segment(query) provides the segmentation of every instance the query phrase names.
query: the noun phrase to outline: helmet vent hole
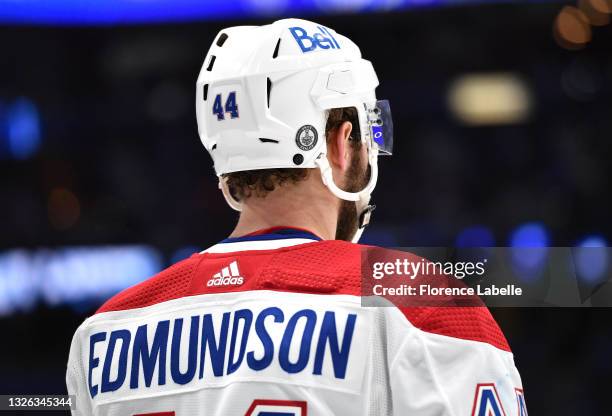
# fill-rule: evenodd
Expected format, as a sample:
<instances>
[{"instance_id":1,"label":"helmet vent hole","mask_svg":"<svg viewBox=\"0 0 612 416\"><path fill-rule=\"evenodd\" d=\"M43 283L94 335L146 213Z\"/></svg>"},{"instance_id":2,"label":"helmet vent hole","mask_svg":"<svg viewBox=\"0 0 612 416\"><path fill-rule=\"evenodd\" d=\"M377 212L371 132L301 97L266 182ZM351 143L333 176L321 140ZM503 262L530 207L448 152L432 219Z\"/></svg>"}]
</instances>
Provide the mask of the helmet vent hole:
<instances>
[{"instance_id":1,"label":"helmet vent hole","mask_svg":"<svg viewBox=\"0 0 612 416\"><path fill-rule=\"evenodd\" d=\"M213 55L211 55L207 68L207 71L211 71L215 62L216 57Z\"/></svg>"},{"instance_id":2,"label":"helmet vent hole","mask_svg":"<svg viewBox=\"0 0 612 416\"><path fill-rule=\"evenodd\" d=\"M213 151L217 148L217 144L215 144L217 143L213 144L212 148L211 146L211 151Z\"/></svg>"},{"instance_id":3,"label":"helmet vent hole","mask_svg":"<svg viewBox=\"0 0 612 416\"><path fill-rule=\"evenodd\" d=\"M272 84L270 78L267 78L267 107L270 108L270 97Z\"/></svg>"},{"instance_id":4,"label":"helmet vent hole","mask_svg":"<svg viewBox=\"0 0 612 416\"><path fill-rule=\"evenodd\" d=\"M277 58L279 50L281 39L282 38L279 38L275 47L272 58L274 59Z\"/></svg>"},{"instance_id":5,"label":"helmet vent hole","mask_svg":"<svg viewBox=\"0 0 612 416\"><path fill-rule=\"evenodd\" d=\"M208 84L204 84L203 89L203 100L205 101L207 100L208 88Z\"/></svg>"},{"instance_id":6,"label":"helmet vent hole","mask_svg":"<svg viewBox=\"0 0 612 416\"><path fill-rule=\"evenodd\" d=\"M217 40L216 44L218 47L222 47L225 42L228 38L228 35L224 33L222 33Z\"/></svg>"},{"instance_id":7,"label":"helmet vent hole","mask_svg":"<svg viewBox=\"0 0 612 416\"><path fill-rule=\"evenodd\" d=\"M274 143L278 144L279 142L278 140L267 138L259 138L260 142L265 143Z\"/></svg>"}]
</instances>

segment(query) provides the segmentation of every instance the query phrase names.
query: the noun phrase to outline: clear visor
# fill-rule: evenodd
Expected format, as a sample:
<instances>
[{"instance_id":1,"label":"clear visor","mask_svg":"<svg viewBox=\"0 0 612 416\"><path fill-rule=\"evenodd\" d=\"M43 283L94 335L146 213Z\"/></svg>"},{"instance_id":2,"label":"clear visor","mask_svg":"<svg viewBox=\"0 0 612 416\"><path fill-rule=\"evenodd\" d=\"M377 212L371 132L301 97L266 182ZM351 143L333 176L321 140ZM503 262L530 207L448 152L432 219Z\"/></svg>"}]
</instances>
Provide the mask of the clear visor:
<instances>
[{"instance_id":1,"label":"clear visor","mask_svg":"<svg viewBox=\"0 0 612 416\"><path fill-rule=\"evenodd\" d=\"M393 125L389 101L387 100L378 100L374 106L366 106L368 117L368 123L370 127L372 144L377 146L379 155L392 155L393 143Z\"/></svg>"}]
</instances>

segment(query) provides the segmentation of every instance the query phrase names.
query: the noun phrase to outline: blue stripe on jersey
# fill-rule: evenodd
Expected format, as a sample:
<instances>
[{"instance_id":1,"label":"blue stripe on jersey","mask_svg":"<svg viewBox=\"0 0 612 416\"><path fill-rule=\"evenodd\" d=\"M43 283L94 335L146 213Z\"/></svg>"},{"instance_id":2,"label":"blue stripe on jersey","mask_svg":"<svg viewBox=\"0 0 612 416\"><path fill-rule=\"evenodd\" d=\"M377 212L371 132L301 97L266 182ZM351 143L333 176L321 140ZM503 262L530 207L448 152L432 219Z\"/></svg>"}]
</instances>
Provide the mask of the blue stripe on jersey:
<instances>
[{"instance_id":1,"label":"blue stripe on jersey","mask_svg":"<svg viewBox=\"0 0 612 416\"><path fill-rule=\"evenodd\" d=\"M256 235L248 235L240 237L226 238L218 244L251 241L267 241L271 240L294 239L296 238L301 239L310 239L316 241L321 241L321 238L312 233L302 230L287 228L283 229L277 229L269 233Z\"/></svg>"}]
</instances>

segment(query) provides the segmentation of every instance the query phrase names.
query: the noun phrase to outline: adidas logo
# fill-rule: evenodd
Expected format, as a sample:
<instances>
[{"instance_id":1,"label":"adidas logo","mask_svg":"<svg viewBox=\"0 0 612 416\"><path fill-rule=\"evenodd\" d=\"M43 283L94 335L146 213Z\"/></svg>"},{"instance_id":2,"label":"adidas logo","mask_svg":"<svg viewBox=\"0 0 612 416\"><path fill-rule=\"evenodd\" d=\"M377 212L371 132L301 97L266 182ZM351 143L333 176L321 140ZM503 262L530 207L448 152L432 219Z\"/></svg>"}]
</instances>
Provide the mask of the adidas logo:
<instances>
[{"instance_id":1,"label":"adidas logo","mask_svg":"<svg viewBox=\"0 0 612 416\"><path fill-rule=\"evenodd\" d=\"M229 286L238 286L243 284L244 278L240 274L237 261L232 261L229 265L221 269L221 271L215 274L208 280L207 285L208 287Z\"/></svg>"}]
</instances>

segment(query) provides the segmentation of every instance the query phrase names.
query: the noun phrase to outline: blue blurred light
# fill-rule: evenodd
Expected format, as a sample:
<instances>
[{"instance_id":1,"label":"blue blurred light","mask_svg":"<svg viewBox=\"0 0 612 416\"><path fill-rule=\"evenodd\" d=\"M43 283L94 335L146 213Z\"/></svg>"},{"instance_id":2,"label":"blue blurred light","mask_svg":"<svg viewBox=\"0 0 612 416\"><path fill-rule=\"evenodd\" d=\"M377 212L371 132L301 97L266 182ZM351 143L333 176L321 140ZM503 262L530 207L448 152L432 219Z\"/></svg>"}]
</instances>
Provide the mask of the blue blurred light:
<instances>
[{"instance_id":1,"label":"blue blurred light","mask_svg":"<svg viewBox=\"0 0 612 416\"><path fill-rule=\"evenodd\" d=\"M252 17L293 14L302 16L308 13L317 13L321 14L354 11L364 12L439 6L454 6L458 4L485 3L485 0L397 0L391 1L369 0L333 0L329 1L315 0L252 0L238 1L216 0L143 0L137 1L115 0L94 1L74 0L26 0L14 1L0 0L0 23L71 25L105 25L214 19ZM486 4L495 1L500 2L509 0L487 0ZM561 0L538 0L544 2Z\"/></svg>"},{"instance_id":2,"label":"blue blurred light","mask_svg":"<svg viewBox=\"0 0 612 416\"><path fill-rule=\"evenodd\" d=\"M133 246L79 247L64 249L27 251L18 249L0 253L0 316L9 314L19 310L26 311L42 299L49 305L68 304L78 305L85 301L105 299L128 287L138 283L160 271L162 267L161 257L158 251L151 246Z\"/></svg>"},{"instance_id":3,"label":"blue blurred light","mask_svg":"<svg viewBox=\"0 0 612 416\"><path fill-rule=\"evenodd\" d=\"M536 222L531 222L519 226L512 234L510 240L510 247L544 247L548 246L549 240L548 234L543 224Z\"/></svg>"},{"instance_id":4,"label":"blue blurred light","mask_svg":"<svg viewBox=\"0 0 612 416\"><path fill-rule=\"evenodd\" d=\"M7 131L6 122L6 104L2 101L0 101L0 157L5 158L8 151L7 147L8 147Z\"/></svg>"},{"instance_id":5,"label":"blue blurred light","mask_svg":"<svg viewBox=\"0 0 612 416\"><path fill-rule=\"evenodd\" d=\"M604 276L609 264L609 257L607 243L603 237L594 235L586 237L579 243L574 251L574 263L578 277L590 283L598 282Z\"/></svg>"},{"instance_id":6,"label":"blue blurred light","mask_svg":"<svg viewBox=\"0 0 612 416\"><path fill-rule=\"evenodd\" d=\"M549 236L543 224L536 222L531 222L519 226L512 234L510 238L510 248L512 267L518 278L524 281L534 281L540 277L548 257L548 252Z\"/></svg>"},{"instance_id":7,"label":"blue blurred light","mask_svg":"<svg viewBox=\"0 0 612 416\"><path fill-rule=\"evenodd\" d=\"M460 232L456 237L455 246L459 248L472 247L491 247L495 246L495 240L492 231L483 225L476 225L467 228Z\"/></svg>"},{"instance_id":8,"label":"blue blurred light","mask_svg":"<svg viewBox=\"0 0 612 416\"><path fill-rule=\"evenodd\" d=\"M607 243L603 237L596 235L592 235L594 236L588 236L583 239L578 245L578 247L607 247Z\"/></svg>"},{"instance_id":9,"label":"blue blurred light","mask_svg":"<svg viewBox=\"0 0 612 416\"><path fill-rule=\"evenodd\" d=\"M0 316L6 315L16 310L23 311L27 311L35 304L38 295L32 274L30 270L30 259L26 250L14 250L0 256Z\"/></svg>"},{"instance_id":10,"label":"blue blurred light","mask_svg":"<svg viewBox=\"0 0 612 416\"><path fill-rule=\"evenodd\" d=\"M26 159L34 155L40 146L41 135L40 134L40 119L38 111L33 102L25 98L19 98L8 107L5 116L5 138L10 156L17 159Z\"/></svg>"}]
</instances>

